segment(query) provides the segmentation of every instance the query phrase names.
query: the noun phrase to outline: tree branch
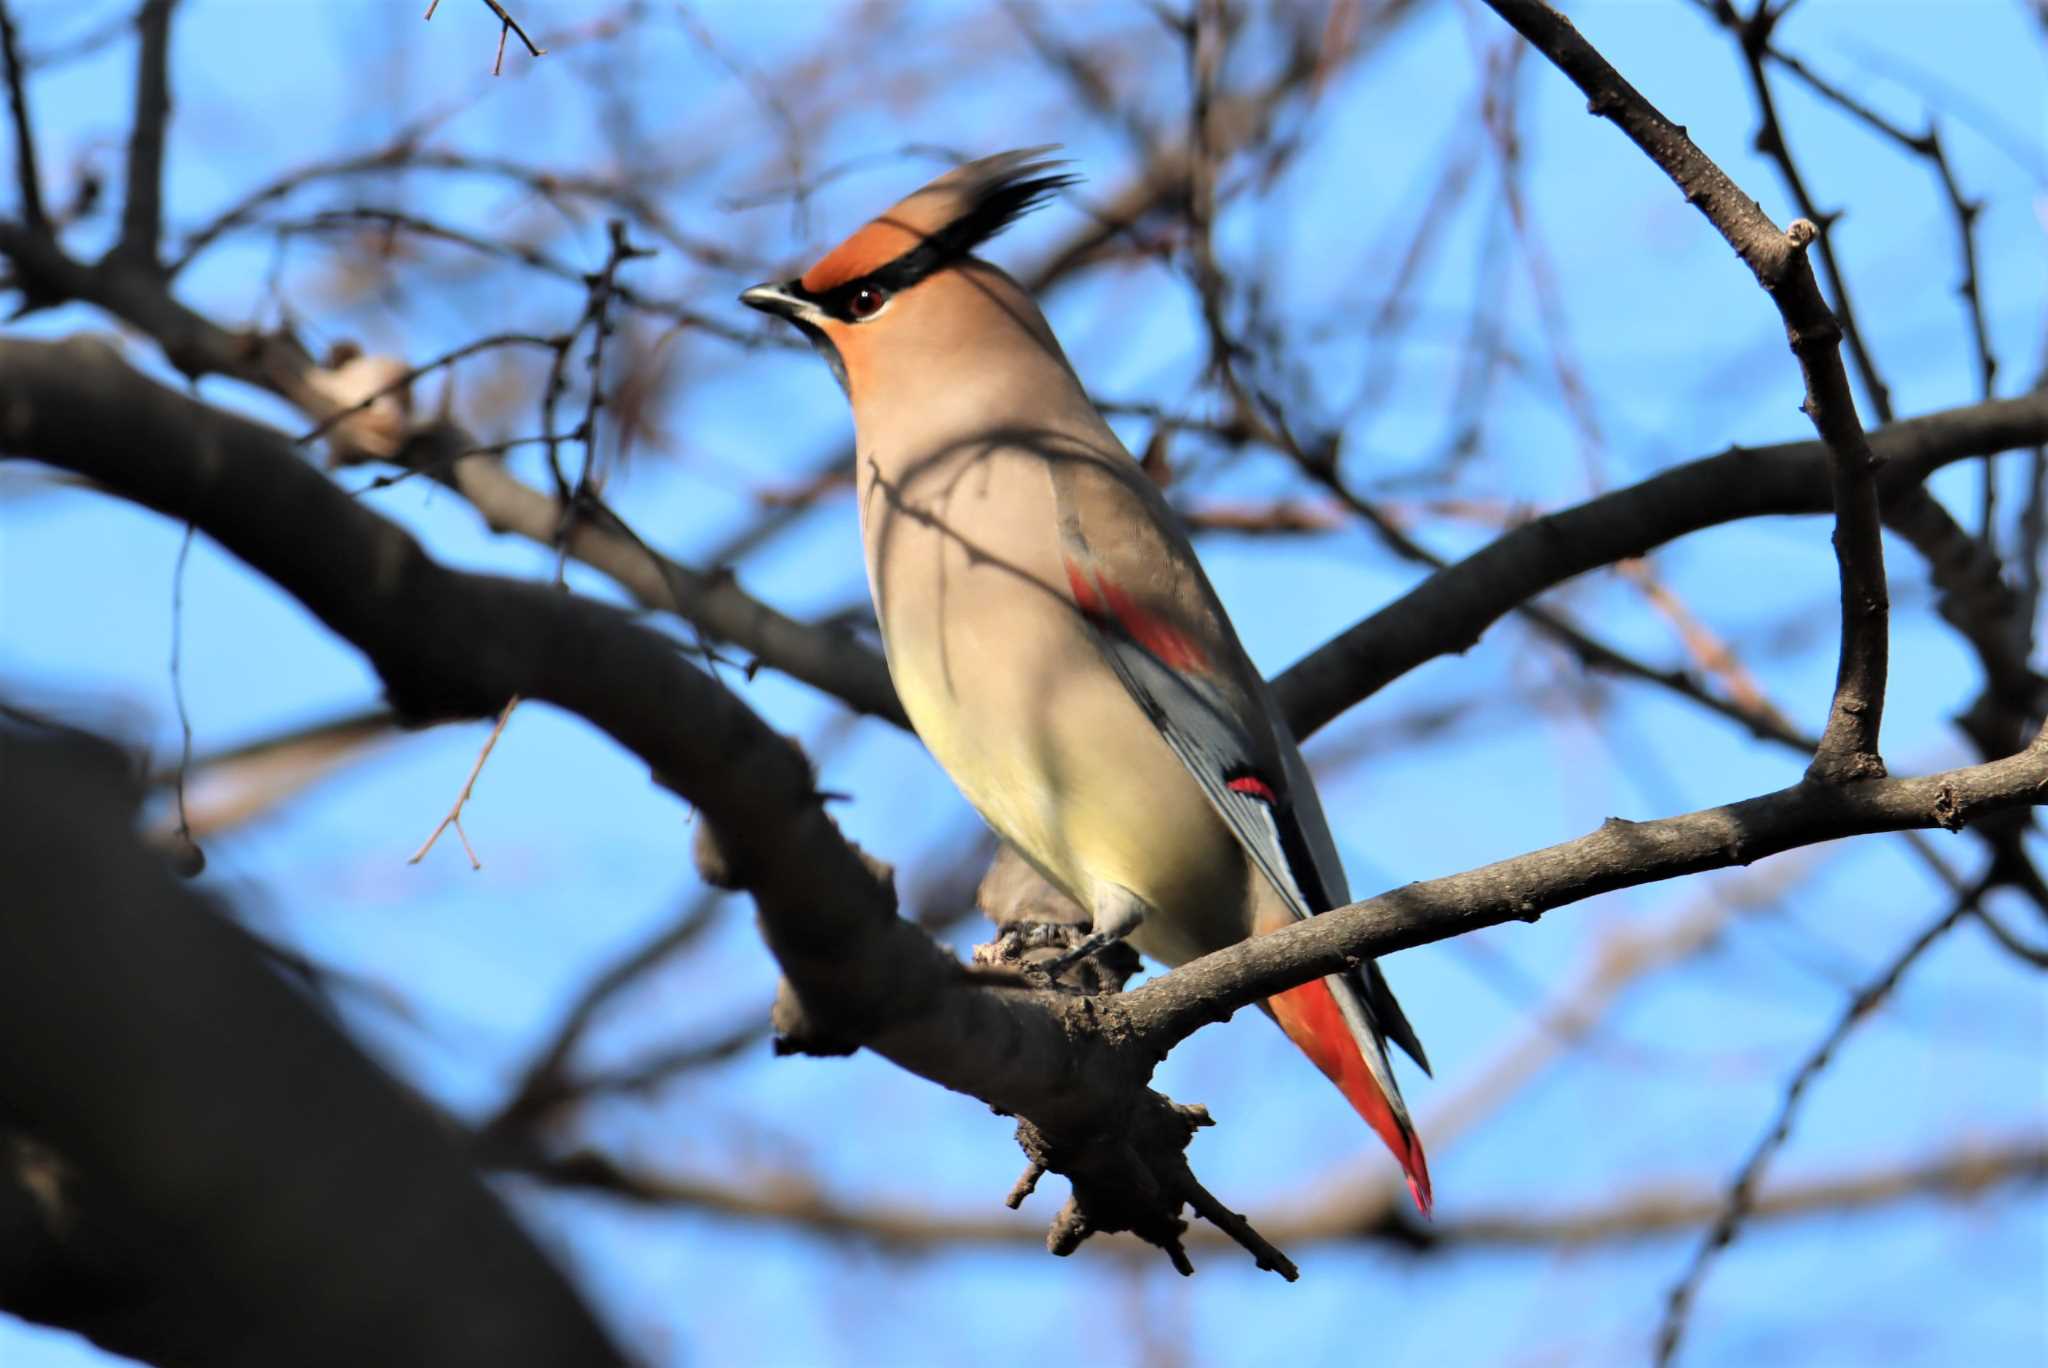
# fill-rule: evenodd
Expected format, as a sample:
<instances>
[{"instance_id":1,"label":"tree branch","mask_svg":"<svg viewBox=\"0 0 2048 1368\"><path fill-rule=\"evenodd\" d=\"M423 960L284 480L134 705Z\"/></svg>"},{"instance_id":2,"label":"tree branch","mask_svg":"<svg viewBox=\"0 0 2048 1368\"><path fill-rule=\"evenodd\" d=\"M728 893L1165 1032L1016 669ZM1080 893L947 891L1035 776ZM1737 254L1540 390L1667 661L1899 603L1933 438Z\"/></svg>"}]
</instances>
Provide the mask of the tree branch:
<instances>
[{"instance_id":1,"label":"tree branch","mask_svg":"<svg viewBox=\"0 0 2048 1368\"><path fill-rule=\"evenodd\" d=\"M1603 892L1758 860L1793 848L1854 835L1938 827L1953 831L1996 811L2048 802L2048 727L2024 751L2011 757L1921 778L1876 780L1852 786L1830 786L1812 781L1736 803L1642 823L1612 817L1587 836L1457 875L1416 883L1318 916L1192 962L1119 998L1131 1030L1162 1054L1205 1023L1315 976L1345 971L1362 960L1514 920L1534 921L1547 911Z\"/></svg>"},{"instance_id":2,"label":"tree branch","mask_svg":"<svg viewBox=\"0 0 2048 1368\"><path fill-rule=\"evenodd\" d=\"M1400 598L1323 645L1274 678L1275 691L1296 734L1307 735L1410 670L1438 656L1466 650L1490 625L1527 600L1571 578L1708 527L1765 514L1820 513L1831 508L1827 448L1818 441L1728 451L1666 470L1642 482L1532 520L1426 579ZM1870 442L1882 465L1876 484L1888 509L1906 498L1933 471L1960 459L2048 441L2048 392L2038 391L2015 399L1978 404L1900 422L1880 430Z\"/></svg>"},{"instance_id":3,"label":"tree branch","mask_svg":"<svg viewBox=\"0 0 2048 1368\"><path fill-rule=\"evenodd\" d=\"M196 524L369 655L400 712L416 717L489 715L513 692L580 713L652 765L657 779L699 807L714 881L748 889L789 988L776 1013L785 1047L827 1051L865 1044L909 1070L1019 1116L1034 1162L1068 1175L1076 1192L1054 1232L1062 1251L1088 1232L1134 1229L1172 1253L1181 1246L1180 1206L1205 1200L1181 1153L1200 1110L1178 1106L1144 1086L1166 1047L1232 1008L1368 956L1516 918L1617 887L1724 865L1855 832L1962 823L2048 794L2048 742L2013 758L1933 777L1832 788L1811 784L1722 809L1638 825L1616 821L1581 841L1391 894L1234 947L1109 1001L1025 986L1014 974L971 974L897 911L887 881L829 822L805 757L657 634L600 605L536 585L450 571L430 560L412 539L299 460L288 437L148 382L98 342L0 341L0 448L77 470L129 498ZM1246 1237L1265 1263L1287 1270L1270 1243Z\"/></svg>"},{"instance_id":4,"label":"tree branch","mask_svg":"<svg viewBox=\"0 0 2048 1368\"><path fill-rule=\"evenodd\" d=\"M1714 1257L1731 1243L1754 1205L1756 1189L1767 1166L1789 1137L1792 1122L1809 1086L1827 1066L1852 1031L1889 997L1904 974L1930 947L1977 907L1989 884L1981 880L1958 897L1950 909L1921 932L1866 986L1852 996L1825 1037L1804 1059L1788 1085L1774 1119L1737 1174L1684 1273L1668 1294L1665 1314L1656 1338L1656 1363L1662 1368L1673 1360L1684 1332L1693 1301Z\"/></svg>"},{"instance_id":5,"label":"tree branch","mask_svg":"<svg viewBox=\"0 0 2048 1368\"><path fill-rule=\"evenodd\" d=\"M1425 1227L1384 1201L1331 1203L1319 1192L1310 1212L1290 1202L1252 1218L1280 1244L1293 1247L1374 1242L1420 1257L1492 1249L1549 1251L1636 1243L1699 1230L1713 1220L1725 1198L1721 1192L1672 1183L1645 1186L1595 1206L1551 1211L1506 1208L1441 1215ZM591 1192L642 1205L683 1207L736 1221L797 1228L820 1238L860 1240L897 1250L959 1244L1012 1248L1038 1243L1039 1233L1027 1222L999 1217L950 1216L904 1206L840 1201L800 1175L771 1177L746 1186L624 1167L598 1154L581 1152L554 1159L523 1158L512 1170L552 1186ZM1759 1192L1751 1209L1751 1222L1778 1222L1876 1209L1923 1196L1970 1200L2002 1186L2048 1184L2048 1147L2035 1135L1998 1144L1970 1145L1917 1162L1807 1179ZM1188 1235L1190 1246L1216 1248L1227 1244L1220 1232L1199 1228ZM1143 1245L1116 1241L1106 1249L1134 1258L1147 1252Z\"/></svg>"},{"instance_id":6,"label":"tree branch","mask_svg":"<svg viewBox=\"0 0 2048 1368\"><path fill-rule=\"evenodd\" d=\"M8 6L0 0L0 64L4 64L4 72L11 110L17 160L17 182L22 198L22 220L31 233L48 234L49 224L42 199L35 139L16 27Z\"/></svg>"},{"instance_id":7,"label":"tree branch","mask_svg":"<svg viewBox=\"0 0 2048 1368\"><path fill-rule=\"evenodd\" d=\"M592 1317L482 1183L438 1119L375 1068L201 897L180 884L132 832L136 799L118 754L0 727L0 861L9 871L8 912L0 921L0 1038L22 1047L0 1052L0 1118L20 1130L0 1135L0 1308L84 1333L108 1349L170 1365L425 1363L623 1363Z\"/></svg>"},{"instance_id":8,"label":"tree branch","mask_svg":"<svg viewBox=\"0 0 2048 1368\"><path fill-rule=\"evenodd\" d=\"M128 151L126 185L120 236L109 257L158 276L162 272L159 253L162 228L161 198L165 135L171 107L168 72L169 29L174 0L144 0L136 19L139 36L135 108Z\"/></svg>"},{"instance_id":9,"label":"tree branch","mask_svg":"<svg viewBox=\"0 0 2048 1368\"><path fill-rule=\"evenodd\" d=\"M137 375L105 344L80 339L56 344L0 340L0 449L73 469L136 501L192 523L285 590L371 659L397 711L416 719L493 714L512 693L579 713L650 764L657 780L696 805L717 881L749 891L789 988L776 1013L785 1048L833 1052L864 1044L909 1070L1021 1117L1033 1151L1074 1183L1075 1197L1058 1223L1067 1247L1087 1233L1134 1229L1171 1251L1183 1227L1177 1212L1196 1188L1183 1156L1193 1113L1143 1086L1158 1059L1100 1031L1090 998L1021 986L1014 974L972 975L917 925L898 917L888 880L831 823L805 757L661 636L608 607L539 585L450 571L431 560L408 534L343 493L300 459L284 434L209 408Z\"/></svg>"},{"instance_id":10,"label":"tree branch","mask_svg":"<svg viewBox=\"0 0 2048 1368\"><path fill-rule=\"evenodd\" d=\"M1809 776L1832 784L1883 775L1878 745L1887 669L1888 603L1884 577L1874 459L1859 420L1840 356L1841 327L1821 295L1805 250L1818 230L1803 219L1784 232L1677 126L1646 101L1563 17L1541 0L1487 0L1491 6L1588 95L1588 112L1610 119L1673 180L1751 269L1777 307L1807 385L1803 407L1831 453L1837 530L1834 538L1841 589L1841 647L1834 698Z\"/></svg>"}]
</instances>

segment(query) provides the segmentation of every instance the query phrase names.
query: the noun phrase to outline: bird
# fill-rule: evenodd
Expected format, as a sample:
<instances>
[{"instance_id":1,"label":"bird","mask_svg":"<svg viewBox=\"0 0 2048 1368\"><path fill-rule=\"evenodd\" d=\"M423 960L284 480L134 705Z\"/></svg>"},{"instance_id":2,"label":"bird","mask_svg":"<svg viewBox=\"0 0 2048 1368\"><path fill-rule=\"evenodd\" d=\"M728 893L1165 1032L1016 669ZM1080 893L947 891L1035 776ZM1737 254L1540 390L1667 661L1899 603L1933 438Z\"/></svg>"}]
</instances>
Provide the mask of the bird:
<instances>
[{"instance_id":1,"label":"bird","mask_svg":"<svg viewBox=\"0 0 2048 1368\"><path fill-rule=\"evenodd\" d=\"M1063 963L1119 940L1171 967L1346 903L1350 894L1309 770L1261 675L1250 661L1172 506L1103 419L1029 292L976 249L1077 180L1047 146L986 156L948 171L880 214L798 276L745 289L740 302L791 323L823 357L851 403L863 556L891 678L917 735L988 825L1048 881L1089 913L1090 931ZM1417 1208L1427 1217L1433 1201L1426 1158L1393 1073L1390 1039L1428 1073L1424 1048L1374 962L1269 997L1262 1006L1373 1129L1400 1164Z\"/></svg>"}]
</instances>

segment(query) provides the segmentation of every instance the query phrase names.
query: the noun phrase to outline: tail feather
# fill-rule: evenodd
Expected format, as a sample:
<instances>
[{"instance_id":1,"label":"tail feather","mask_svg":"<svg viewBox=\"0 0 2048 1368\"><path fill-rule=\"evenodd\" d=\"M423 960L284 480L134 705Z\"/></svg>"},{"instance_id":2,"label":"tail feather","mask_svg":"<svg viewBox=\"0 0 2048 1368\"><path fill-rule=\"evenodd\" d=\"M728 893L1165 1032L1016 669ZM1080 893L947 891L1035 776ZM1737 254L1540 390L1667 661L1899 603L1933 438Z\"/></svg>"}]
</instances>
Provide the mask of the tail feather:
<instances>
[{"instance_id":1,"label":"tail feather","mask_svg":"<svg viewBox=\"0 0 2048 1368\"><path fill-rule=\"evenodd\" d=\"M1401 1048L1427 1076L1433 1077L1433 1071L1417 1035L1375 961L1367 961L1362 975L1363 995L1371 1011L1371 1019L1380 1025L1386 1036Z\"/></svg>"},{"instance_id":2,"label":"tail feather","mask_svg":"<svg viewBox=\"0 0 2048 1368\"><path fill-rule=\"evenodd\" d=\"M1266 1006L1285 1032L1335 1085L1380 1137L1402 1166L1411 1194L1424 1217L1431 1213L1433 1199L1426 1159L1392 1074L1391 1061L1367 1003L1348 979L1334 976L1306 984L1266 1000Z\"/></svg>"}]
</instances>

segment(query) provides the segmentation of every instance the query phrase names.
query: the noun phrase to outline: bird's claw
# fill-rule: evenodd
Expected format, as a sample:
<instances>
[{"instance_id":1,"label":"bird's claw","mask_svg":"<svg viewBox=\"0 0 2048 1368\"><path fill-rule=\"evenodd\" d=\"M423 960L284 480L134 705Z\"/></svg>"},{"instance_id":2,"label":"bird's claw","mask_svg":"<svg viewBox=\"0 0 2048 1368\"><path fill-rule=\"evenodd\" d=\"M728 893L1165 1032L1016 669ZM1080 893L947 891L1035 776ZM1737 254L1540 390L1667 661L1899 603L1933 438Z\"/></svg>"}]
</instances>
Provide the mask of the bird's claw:
<instances>
[{"instance_id":1,"label":"bird's claw","mask_svg":"<svg viewBox=\"0 0 2048 1368\"><path fill-rule=\"evenodd\" d=\"M1057 979L1066 971L1084 960L1116 943L1119 938L1103 933L1095 933L1087 936L1076 946L1041 966L1049 978Z\"/></svg>"}]
</instances>

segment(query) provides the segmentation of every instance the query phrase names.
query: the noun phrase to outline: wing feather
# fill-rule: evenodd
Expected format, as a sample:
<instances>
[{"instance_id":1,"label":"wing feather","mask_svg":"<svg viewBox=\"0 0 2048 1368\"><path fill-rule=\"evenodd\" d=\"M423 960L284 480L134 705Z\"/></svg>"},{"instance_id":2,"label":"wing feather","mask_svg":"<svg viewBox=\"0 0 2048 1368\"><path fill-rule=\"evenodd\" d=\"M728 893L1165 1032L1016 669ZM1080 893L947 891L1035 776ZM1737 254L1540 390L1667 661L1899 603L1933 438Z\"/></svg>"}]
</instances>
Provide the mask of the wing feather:
<instances>
[{"instance_id":1,"label":"wing feather","mask_svg":"<svg viewBox=\"0 0 2048 1368\"><path fill-rule=\"evenodd\" d=\"M1051 464L1069 587L1099 649L1285 906L1299 920L1349 900L1342 867L1307 769L1185 539L1170 535L1176 515L1134 463L1085 451ZM1390 1039L1428 1072L1422 1045L1374 963L1342 978L1351 991L1335 994L1360 1041ZM1365 1050L1378 1083L1401 1106L1383 1048ZM1105 527L1104 509L1125 514Z\"/></svg>"}]
</instances>

